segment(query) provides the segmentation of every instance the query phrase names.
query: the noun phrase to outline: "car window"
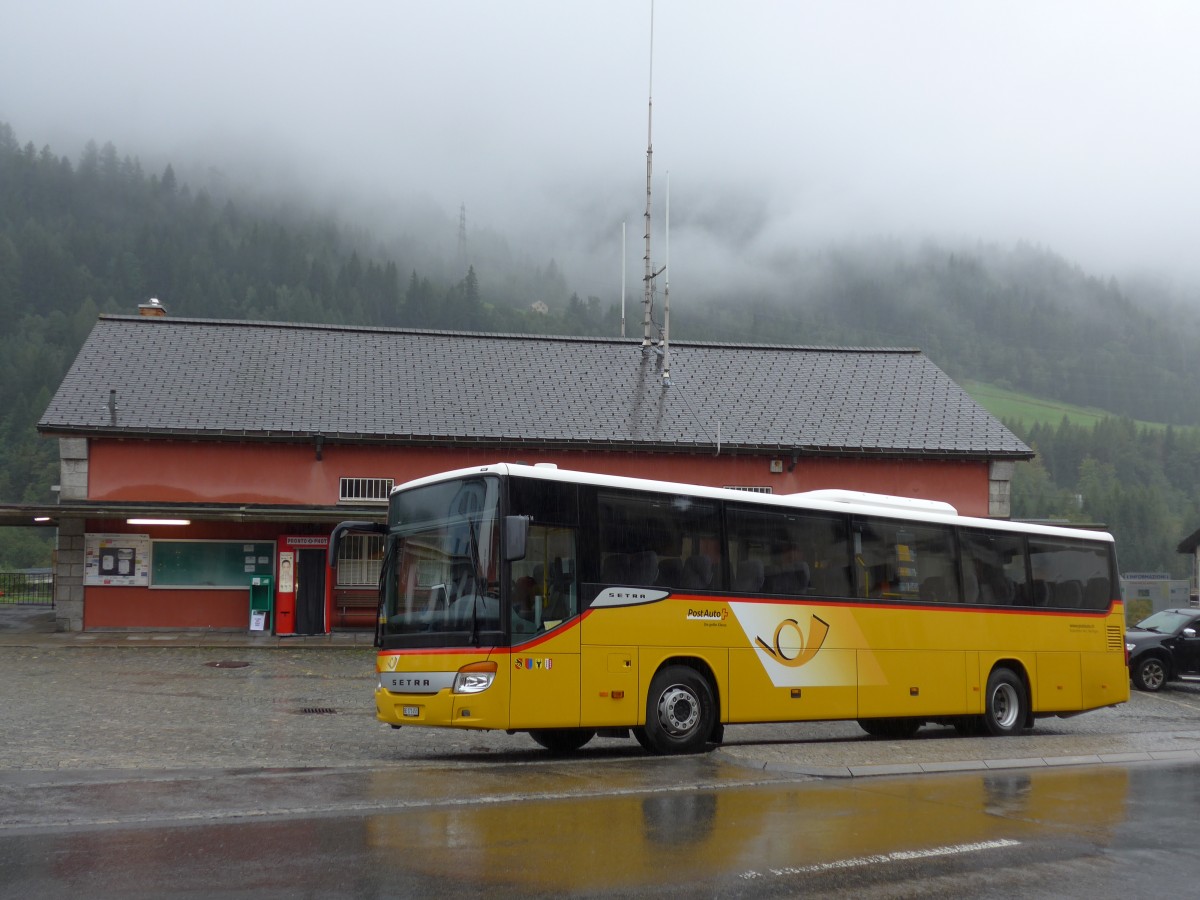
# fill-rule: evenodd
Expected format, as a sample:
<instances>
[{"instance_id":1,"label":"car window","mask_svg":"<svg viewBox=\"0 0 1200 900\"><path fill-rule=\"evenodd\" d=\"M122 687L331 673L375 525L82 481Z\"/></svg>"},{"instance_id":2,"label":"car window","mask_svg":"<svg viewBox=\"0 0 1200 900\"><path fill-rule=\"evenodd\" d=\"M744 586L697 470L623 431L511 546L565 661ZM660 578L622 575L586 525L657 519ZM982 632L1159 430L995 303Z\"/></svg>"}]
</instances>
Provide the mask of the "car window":
<instances>
[{"instance_id":1,"label":"car window","mask_svg":"<svg viewBox=\"0 0 1200 900\"><path fill-rule=\"evenodd\" d=\"M1154 631L1165 634L1174 634L1190 623L1195 622L1194 618L1173 610L1162 610L1138 622L1136 627L1143 630Z\"/></svg>"}]
</instances>

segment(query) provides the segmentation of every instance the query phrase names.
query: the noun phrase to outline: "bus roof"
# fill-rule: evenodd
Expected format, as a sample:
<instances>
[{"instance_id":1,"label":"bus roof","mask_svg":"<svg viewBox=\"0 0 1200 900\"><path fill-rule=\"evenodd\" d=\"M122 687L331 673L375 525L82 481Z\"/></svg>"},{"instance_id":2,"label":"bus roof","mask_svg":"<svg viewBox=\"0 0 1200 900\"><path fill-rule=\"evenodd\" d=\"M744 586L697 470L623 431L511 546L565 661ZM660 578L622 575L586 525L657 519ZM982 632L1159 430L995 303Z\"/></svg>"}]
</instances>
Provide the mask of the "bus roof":
<instances>
[{"instance_id":1,"label":"bus roof","mask_svg":"<svg viewBox=\"0 0 1200 900\"><path fill-rule=\"evenodd\" d=\"M1111 534L1104 531L959 515L953 505L940 501L837 489L825 489L787 494L773 494L625 476L621 476L562 469L551 463L528 464L503 462L453 470L423 477L395 486L392 493L453 479L486 474L528 478L659 493L671 493L743 503L838 513L854 512L860 514L914 521L1003 530L1038 535L1089 539L1113 542Z\"/></svg>"}]
</instances>

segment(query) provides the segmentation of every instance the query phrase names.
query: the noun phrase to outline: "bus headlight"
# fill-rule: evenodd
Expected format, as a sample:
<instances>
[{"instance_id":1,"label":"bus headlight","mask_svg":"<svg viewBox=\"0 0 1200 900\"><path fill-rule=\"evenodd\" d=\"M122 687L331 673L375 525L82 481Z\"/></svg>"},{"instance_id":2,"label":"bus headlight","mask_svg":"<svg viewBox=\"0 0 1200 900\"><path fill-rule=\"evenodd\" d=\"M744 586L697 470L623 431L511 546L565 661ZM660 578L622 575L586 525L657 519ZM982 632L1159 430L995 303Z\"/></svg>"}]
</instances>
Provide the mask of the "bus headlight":
<instances>
[{"instance_id":1,"label":"bus headlight","mask_svg":"<svg viewBox=\"0 0 1200 900\"><path fill-rule=\"evenodd\" d=\"M497 663L490 661L467 664L461 668L456 675L452 691L456 694L470 694L479 693L489 688L493 682L497 671Z\"/></svg>"}]
</instances>

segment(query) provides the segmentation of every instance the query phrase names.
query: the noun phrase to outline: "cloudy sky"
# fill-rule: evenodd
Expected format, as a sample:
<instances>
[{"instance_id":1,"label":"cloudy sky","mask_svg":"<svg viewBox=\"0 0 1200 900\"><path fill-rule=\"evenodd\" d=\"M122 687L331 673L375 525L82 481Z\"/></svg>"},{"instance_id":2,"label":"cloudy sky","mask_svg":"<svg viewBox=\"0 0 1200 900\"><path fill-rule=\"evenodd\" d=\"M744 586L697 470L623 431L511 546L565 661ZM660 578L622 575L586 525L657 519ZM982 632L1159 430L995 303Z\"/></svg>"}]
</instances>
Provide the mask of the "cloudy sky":
<instances>
[{"instance_id":1,"label":"cloudy sky","mask_svg":"<svg viewBox=\"0 0 1200 900\"><path fill-rule=\"evenodd\" d=\"M1151 270L1200 280L1200 142L1200 5L1193 2L1079 0L808 2L656 0L653 36L655 220L661 226L670 172L672 281L719 266L748 268L833 239L888 236L1043 245L1102 275ZM453 218L465 203L470 223L568 256L571 251L617 267L621 221L628 221L629 266L640 267L651 40L650 0L466 0L315 3L296 0L0 0L0 113L21 139L75 158L89 137L146 160L193 158L271 168L326 191L371 191L384 204L427 198Z\"/></svg>"}]
</instances>

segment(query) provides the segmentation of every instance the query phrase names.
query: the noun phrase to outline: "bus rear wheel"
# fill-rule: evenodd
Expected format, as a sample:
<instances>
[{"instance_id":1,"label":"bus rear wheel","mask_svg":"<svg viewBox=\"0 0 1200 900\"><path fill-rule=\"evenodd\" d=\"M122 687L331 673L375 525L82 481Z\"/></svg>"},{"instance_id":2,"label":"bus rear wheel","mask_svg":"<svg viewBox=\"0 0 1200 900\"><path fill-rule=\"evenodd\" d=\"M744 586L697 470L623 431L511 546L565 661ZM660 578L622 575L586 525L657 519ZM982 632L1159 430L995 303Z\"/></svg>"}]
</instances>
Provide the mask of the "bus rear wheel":
<instances>
[{"instance_id":1,"label":"bus rear wheel","mask_svg":"<svg viewBox=\"0 0 1200 900\"><path fill-rule=\"evenodd\" d=\"M554 754L565 754L573 752L581 748L595 736L596 731L587 729L568 729L534 729L529 732L531 738L542 747Z\"/></svg>"},{"instance_id":2,"label":"bus rear wheel","mask_svg":"<svg viewBox=\"0 0 1200 900\"><path fill-rule=\"evenodd\" d=\"M702 750L713 731L717 713L712 690L707 680L695 670L685 666L669 666L659 671L652 681L647 701L646 724L637 736L640 743L651 752L662 755L696 753Z\"/></svg>"},{"instance_id":3,"label":"bus rear wheel","mask_svg":"<svg viewBox=\"0 0 1200 900\"><path fill-rule=\"evenodd\" d=\"M1029 712L1028 697L1022 678L1010 669L1002 667L994 670L988 678L985 700L984 721L987 732L994 736L1005 736L1017 733L1024 727Z\"/></svg>"}]
</instances>

